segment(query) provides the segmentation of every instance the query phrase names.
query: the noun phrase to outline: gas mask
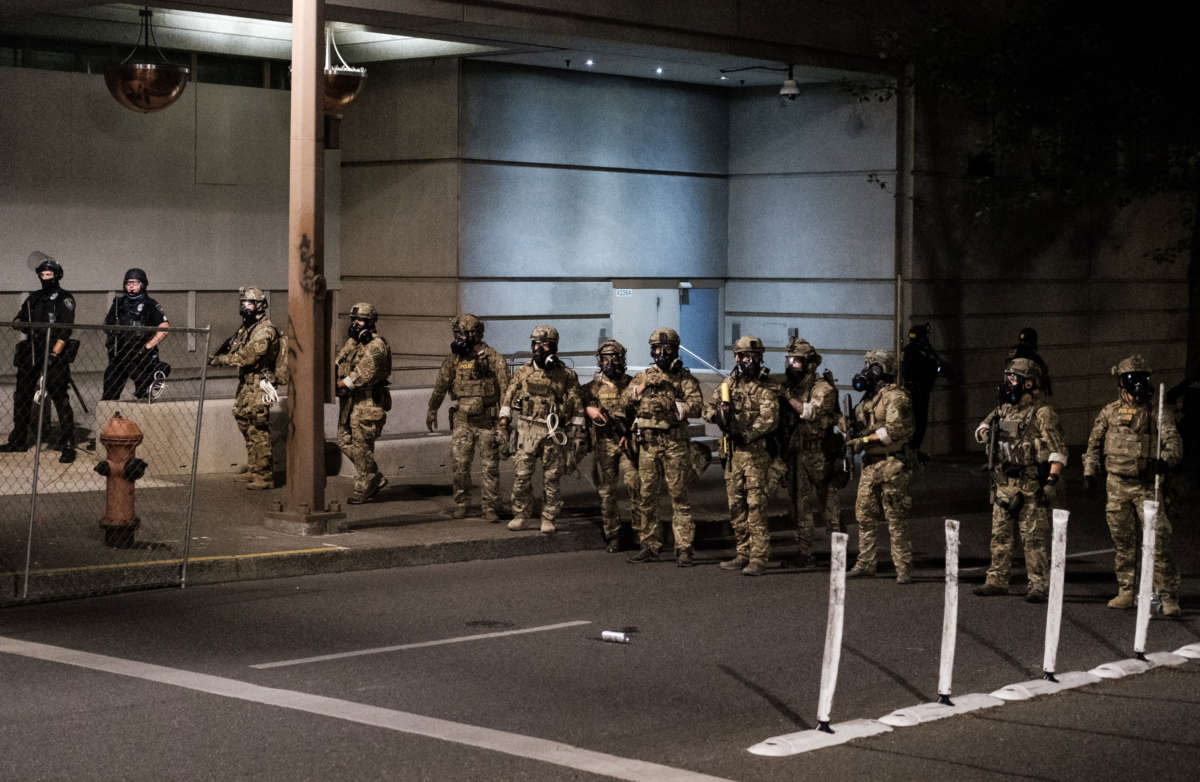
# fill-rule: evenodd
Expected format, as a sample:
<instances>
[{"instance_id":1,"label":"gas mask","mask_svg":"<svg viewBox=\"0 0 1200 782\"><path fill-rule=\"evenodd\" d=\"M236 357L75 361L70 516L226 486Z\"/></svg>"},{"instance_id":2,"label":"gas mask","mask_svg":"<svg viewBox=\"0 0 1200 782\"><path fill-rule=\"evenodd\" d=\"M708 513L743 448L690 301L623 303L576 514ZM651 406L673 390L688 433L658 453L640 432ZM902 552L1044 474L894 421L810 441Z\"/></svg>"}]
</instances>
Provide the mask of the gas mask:
<instances>
[{"instance_id":1,"label":"gas mask","mask_svg":"<svg viewBox=\"0 0 1200 782\"><path fill-rule=\"evenodd\" d=\"M853 376L852 381L852 386L856 391L863 392L867 395L872 395L884 377L883 368L878 364L873 363L865 367L858 373Z\"/></svg>"},{"instance_id":2,"label":"gas mask","mask_svg":"<svg viewBox=\"0 0 1200 782\"><path fill-rule=\"evenodd\" d=\"M1153 387L1150 381L1150 374L1146 372L1126 372L1119 375L1119 387L1126 393L1138 404L1143 404L1149 402L1153 395Z\"/></svg>"},{"instance_id":3,"label":"gas mask","mask_svg":"<svg viewBox=\"0 0 1200 782\"><path fill-rule=\"evenodd\" d=\"M660 369L665 372L672 373L679 371L682 367L682 362L678 357L678 353L677 348L671 345L652 345L650 349L651 356L654 363Z\"/></svg>"},{"instance_id":4,"label":"gas mask","mask_svg":"<svg viewBox=\"0 0 1200 782\"><path fill-rule=\"evenodd\" d=\"M810 365L803 358L797 357L788 357L785 372L788 382L794 385L799 383L810 374Z\"/></svg>"},{"instance_id":5,"label":"gas mask","mask_svg":"<svg viewBox=\"0 0 1200 782\"><path fill-rule=\"evenodd\" d=\"M626 366L625 359L619 355L613 354L605 354L600 357L601 369L602 374L607 378L614 381L623 376L626 370Z\"/></svg>"},{"instance_id":6,"label":"gas mask","mask_svg":"<svg viewBox=\"0 0 1200 782\"><path fill-rule=\"evenodd\" d=\"M1010 372L1004 374L1004 379L998 388L999 399L1003 403L1018 404L1022 396L1035 390L1036 384L1032 378Z\"/></svg>"},{"instance_id":7,"label":"gas mask","mask_svg":"<svg viewBox=\"0 0 1200 782\"><path fill-rule=\"evenodd\" d=\"M750 380L757 379L760 375L762 370L761 355L756 353L749 352L736 354L735 359L735 364L732 373L735 377L745 378Z\"/></svg>"},{"instance_id":8,"label":"gas mask","mask_svg":"<svg viewBox=\"0 0 1200 782\"><path fill-rule=\"evenodd\" d=\"M474 343L469 334L466 332L456 330L454 333L454 338L450 346L452 353L458 356L463 357L470 355L473 351Z\"/></svg>"},{"instance_id":9,"label":"gas mask","mask_svg":"<svg viewBox=\"0 0 1200 782\"><path fill-rule=\"evenodd\" d=\"M370 341L373 335L370 322L357 318L350 319L348 330L348 334L350 338L355 339L361 343L364 344Z\"/></svg>"},{"instance_id":10,"label":"gas mask","mask_svg":"<svg viewBox=\"0 0 1200 782\"><path fill-rule=\"evenodd\" d=\"M239 312L244 323L249 324L253 322L257 319L257 309L254 301L246 300L242 300L239 306Z\"/></svg>"},{"instance_id":11,"label":"gas mask","mask_svg":"<svg viewBox=\"0 0 1200 782\"><path fill-rule=\"evenodd\" d=\"M534 364L540 369L547 370L553 367L557 361L556 352L557 345L553 343L536 341L531 342L531 351Z\"/></svg>"}]
</instances>

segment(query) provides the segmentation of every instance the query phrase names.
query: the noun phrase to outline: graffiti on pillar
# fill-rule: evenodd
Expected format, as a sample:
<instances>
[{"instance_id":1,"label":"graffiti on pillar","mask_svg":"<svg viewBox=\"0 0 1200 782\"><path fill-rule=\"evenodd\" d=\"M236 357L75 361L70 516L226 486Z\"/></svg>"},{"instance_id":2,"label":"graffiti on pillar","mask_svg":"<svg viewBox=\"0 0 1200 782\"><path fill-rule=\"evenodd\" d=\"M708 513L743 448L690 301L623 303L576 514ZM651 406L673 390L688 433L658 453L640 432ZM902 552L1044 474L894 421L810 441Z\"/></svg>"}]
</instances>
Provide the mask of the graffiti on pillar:
<instances>
[{"instance_id":1,"label":"graffiti on pillar","mask_svg":"<svg viewBox=\"0 0 1200 782\"><path fill-rule=\"evenodd\" d=\"M324 275L317 270L317 261L310 237L306 234L302 234L299 249L301 268L301 286L304 291L319 299L324 297L326 290L326 280Z\"/></svg>"}]
</instances>

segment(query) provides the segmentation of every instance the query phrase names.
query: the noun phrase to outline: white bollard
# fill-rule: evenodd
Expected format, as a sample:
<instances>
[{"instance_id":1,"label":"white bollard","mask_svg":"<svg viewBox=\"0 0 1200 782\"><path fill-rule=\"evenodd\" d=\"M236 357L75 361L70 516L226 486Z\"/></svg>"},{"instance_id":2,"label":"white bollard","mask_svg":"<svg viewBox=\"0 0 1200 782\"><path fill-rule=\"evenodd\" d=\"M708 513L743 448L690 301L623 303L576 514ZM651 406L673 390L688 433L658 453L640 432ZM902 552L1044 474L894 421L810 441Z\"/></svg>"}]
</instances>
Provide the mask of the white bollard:
<instances>
[{"instance_id":1,"label":"white bollard","mask_svg":"<svg viewBox=\"0 0 1200 782\"><path fill-rule=\"evenodd\" d=\"M943 628L939 667L938 702L947 705L953 705L950 699L952 691L952 679L957 629L958 589L959 521L947 519L945 523L946 547Z\"/></svg>"},{"instance_id":2,"label":"white bollard","mask_svg":"<svg viewBox=\"0 0 1200 782\"><path fill-rule=\"evenodd\" d=\"M1154 559L1155 551L1158 502L1146 500L1143 507L1144 513L1142 550L1134 648L1135 658L1145 660L1145 651L1152 596L1154 592Z\"/></svg>"},{"instance_id":3,"label":"white bollard","mask_svg":"<svg viewBox=\"0 0 1200 782\"><path fill-rule=\"evenodd\" d=\"M835 690L842 642L844 614L846 567L846 552L848 537L845 533L834 533L831 537L831 557L829 603L818 707L818 730L829 733L833 731L830 727L832 703Z\"/></svg>"},{"instance_id":4,"label":"white bollard","mask_svg":"<svg viewBox=\"0 0 1200 782\"><path fill-rule=\"evenodd\" d=\"M1043 671L1043 677L1050 681L1055 681L1057 649L1059 644L1064 592L1067 528L1069 512L1062 509L1053 509L1052 541L1049 580L1049 593L1045 631Z\"/></svg>"}]
</instances>

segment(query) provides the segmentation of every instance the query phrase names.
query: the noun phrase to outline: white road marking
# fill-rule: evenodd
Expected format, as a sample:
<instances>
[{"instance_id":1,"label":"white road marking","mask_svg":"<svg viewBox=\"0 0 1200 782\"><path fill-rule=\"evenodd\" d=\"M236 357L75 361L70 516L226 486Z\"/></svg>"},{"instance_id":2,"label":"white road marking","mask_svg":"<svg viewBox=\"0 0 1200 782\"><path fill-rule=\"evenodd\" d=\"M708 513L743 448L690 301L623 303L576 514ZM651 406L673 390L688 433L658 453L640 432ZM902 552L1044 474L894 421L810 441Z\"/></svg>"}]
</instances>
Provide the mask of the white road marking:
<instances>
[{"instance_id":1,"label":"white road marking","mask_svg":"<svg viewBox=\"0 0 1200 782\"><path fill-rule=\"evenodd\" d=\"M360 656L445 645L480 640L575 627L590 624L588 620L577 620L560 623L513 630L492 632L444 639L372 648L287 660L256 664L249 666L256 669L267 669Z\"/></svg>"},{"instance_id":2,"label":"white road marking","mask_svg":"<svg viewBox=\"0 0 1200 782\"><path fill-rule=\"evenodd\" d=\"M265 687L237 680L0 636L0 652L145 680L234 699L273 706L484 749L619 779L636 781L721 782L721 778L648 762L593 751L558 742L333 698L294 691Z\"/></svg>"},{"instance_id":3,"label":"white road marking","mask_svg":"<svg viewBox=\"0 0 1200 782\"><path fill-rule=\"evenodd\" d=\"M1065 559L1083 558L1100 554L1113 553L1114 549L1109 548L1105 549L1071 553L1067 555ZM981 566L977 567L961 569L958 573L971 573L986 572L989 566Z\"/></svg>"}]
</instances>

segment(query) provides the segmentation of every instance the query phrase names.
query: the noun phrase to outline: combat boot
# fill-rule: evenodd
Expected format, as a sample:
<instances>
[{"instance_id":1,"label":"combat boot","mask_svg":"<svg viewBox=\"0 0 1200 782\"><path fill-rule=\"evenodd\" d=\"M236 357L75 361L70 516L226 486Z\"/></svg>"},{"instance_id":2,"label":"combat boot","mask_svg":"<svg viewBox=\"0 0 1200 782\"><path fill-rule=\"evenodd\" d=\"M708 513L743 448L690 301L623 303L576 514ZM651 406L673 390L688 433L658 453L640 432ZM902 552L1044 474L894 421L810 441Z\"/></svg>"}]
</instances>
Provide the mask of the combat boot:
<instances>
[{"instance_id":1,"label":"combat boot","mask_svg":"<svg viewBox=\"0 0 1200 782\"><path fill-rule=\"evenodd\" d=\"M639 564L658 560L658 553L652 549L644 547L637 553L628 559L629 563Z\"/></svg>"},{"instance_id":2,"label":"combat boot","mask_svg":"<svg viewBox=\"0 0 1200 782\"><path fill-rule=\"evenodd\" d=\"M456 504L452 512L452 519L461 519L466 517L468 510L466 504Z\"/></svg>"},{"instance_id":3,"label":"combat boot","mask_svg":"<svg viewBox=\"0 0 1200 782\"><path fill-rule=\"evenodd\" d=\"M751 560L741 571L742 574L746 576L761 576L765 571L765 563L759 560Z\"/></svg>"},{"instance_id":4,"label":"combat boot","mask_svg":"<svg viewBox=\"0 0 1200 782\"><path fill-rule=\"evenodd\" d=\"M245 487L248 490L265 490L274 488L273 482L269 479L258 476L253 476L247 483Z\"/></svg>"},{"instance_id":5,"label":"combat boot","mask_svg":"<svg viewBox=\"0 0 1200 782\"><path fill-rule=\"evenodd\" d=\"M908 569L902 569L897 571L895 582L902 585L911 584L912 580L910 572Z\"/></svg>"},{"instance_id":6,"label":"combat boot","mask_svg":"<svg viewBox=\"0 0 1200 782\"><path fill-rule=\"evenodd\" d=\"M678 567L692 567L694 564L693 549L689 547L678 549L676 555L676 563Z\"/></svg>"},{"instance_id":7,"label":"combat boot","mask_svg":"<svg viewBox=\"0 0 1200 782\"><path fill-rule=\"evenodd\" d=\"M720 563L719 566L721 569L733 571L737 570L739 571L746 567L749 563L749 559L739 554L732 559Z\"/></svg>"},{"instance_id":8,"label":"combat boot","mask_svg":"<svg viewBox=\"0 0 1200 782\"><path fill-rule=\"evenodd\" d=\"M387 479L380 475L377 481L369 482L367 487L362 494L362 502L367 502L374 498L382 489L388 485Z\"/></svg>"},{"instance_id":9,"label":"combat boot","mask_svg":"<svg viewBox=\"0 0 1200 782\"><path fill-rule=\"evenodd\" d=\"M1174 595L1164 593L1160 597L1163 617L1177 617L1181 616L1181 608L1177 599Z\"/></svg>"},{"instance_id":10,"label":"combat boot","mask_svg":"<svg viewBox=\"0 0 1200 782\"><path fill-rule=\"evenodd\" d=\"M1003 596L1007 596L1009 592L1007 587L1003 587L992 583L986 583L974 589L973 594L984 597Z\"/></svg>"},{"instance_id":11,"label":"combat boot","mask_svg":"<svg viewBox=\"0 0 1200 782\"><path fill-rule=\"evenodd\" d=\"M482 513L482 519L487 522L492 523L497 523L499 520L499 516L496 510L492 508L485 508Z\"/></svg>"},{"instance_id":12,"label":"combat boot","mask_svg":"<svg viewBox=\"0 0 1200 782\"><path fill-rule=\"evenodd\" d=\"M1135 603L1134 595L1132 590L1120 589L1117 595L1107 603L1107 607L1111 609L1129 609L1134 607Z\"/></svg>"},{"instance_id":13,"label":"combat boot","mask_svg":"<svg viewBox=\"0 0 1200 782\"><path fill-rule=\"evenodd\" d=\"M556 532L557 528L552 520L542 519L540 526L540 532L543 534L552 534Z\"/></svg>"},{"instance_id":14,"label":"combat boot","mask_svg":"<svg viewBox=\"0 0 1200 782\"><path fill-rule=\"evenodd\" d=\"M846 575L847 579L864 578L869 578L874 577L876 573L876 569L873 564L869 564L859 561L855 565Z\"/></svg>"},{"instance_id":15,"label":"combat boot","mask_svg":"<svg viewBox=\"0 0 1200 782\"><path fill-rule=\"evenodd\" d=\"M533 522L528 519L518 517L513 519L508 523L507 527L509 530L516 531L533 528Z\"/></svg>"},{"instance_id":16,"label":"combat boot","mask_svg":"<svg viewBox=\"0 0 1200 782\"><path fill-rule=\"evenodd\" d=\"M1026 593L1024 599L1026 602L1038 604L1045 604L1048 600L1048 596L1046 590L1039 588L1037 589L1029 588Z\"/></svg>"},{"instance_id":17,"label":"combat boot","mask_svg":"<svg viewBox=\"0 0 1200 782\"><path fill-rule=\"evenodd\" d=\"M615 535L608 539L605 549L607 553L613 553L611 554L619 553L621 549L620 540L618 535Z\"/></svg>"}]
</instances>

